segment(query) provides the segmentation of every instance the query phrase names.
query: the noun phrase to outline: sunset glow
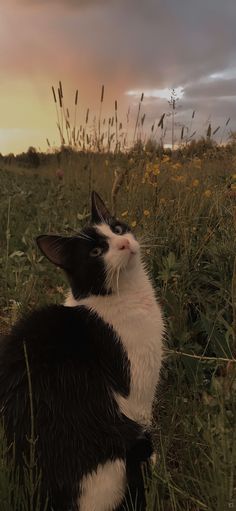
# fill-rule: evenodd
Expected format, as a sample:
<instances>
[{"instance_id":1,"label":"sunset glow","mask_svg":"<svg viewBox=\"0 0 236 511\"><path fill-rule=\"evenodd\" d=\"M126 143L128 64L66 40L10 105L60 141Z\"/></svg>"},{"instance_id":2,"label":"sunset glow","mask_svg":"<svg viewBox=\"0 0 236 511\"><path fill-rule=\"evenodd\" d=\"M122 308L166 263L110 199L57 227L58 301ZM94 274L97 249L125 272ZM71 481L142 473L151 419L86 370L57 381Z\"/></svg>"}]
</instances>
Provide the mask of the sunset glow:
<instances>
[{"instance_id":1,"label":"sunset glow","mask_svg":"<svg viewBox=\"0 0 236 511\"><path fill-rule=\"evenodd\" d=\"M70 0L53 0L36 4L31 0L10 0L0 7L0 62L1 66L0 97L0 153L25 151L31 145L43 150L47 148L46 137L54 145L59 145L59 139L56 124L56 114L50 87L61 80L64 87L66 104L72 111L75 89L79 89L78 125L84 122L88 106L92 116L98 114L101 86L105 86L103 117L113 115L115 99L118 103L119 120L124 121L129 105L134 120L138 97L144 92L143 110L146 114L146 126L148 130L152 122L168 109L169 90L174 86L180 99L182 118L188 122L194 109L197 113L195 118L196 128L200 131L210 114L214 125L223 125L230 115L232 122L231 129L236 129L236 65L235 58L236 34L234 25L236 6L234 0L229 0L226 10L220 0L208 0L209 10L203 1L179 4L174 0L160 1L148 0L144 3L140 0L90 0L86 2ZM221 38L216 27L220 23ZM215 14L212 20L212 8Z\"/></svg>"}]
</instances>

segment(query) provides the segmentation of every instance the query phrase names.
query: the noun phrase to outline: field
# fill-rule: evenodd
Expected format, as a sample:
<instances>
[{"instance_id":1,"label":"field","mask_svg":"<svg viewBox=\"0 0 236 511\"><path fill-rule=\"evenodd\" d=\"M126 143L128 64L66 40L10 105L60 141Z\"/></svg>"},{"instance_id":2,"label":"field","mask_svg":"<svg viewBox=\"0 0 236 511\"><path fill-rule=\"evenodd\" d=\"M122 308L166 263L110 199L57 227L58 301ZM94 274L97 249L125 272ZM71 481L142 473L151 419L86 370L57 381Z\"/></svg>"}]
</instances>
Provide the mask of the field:
<instances>
[{"instance_id":1,"label":"field","mask_svg":"<svg viewBox=\"0 0 236 511\"><path fill-rule=\"evenodd\" d=\"M60 157L60 172L58 172L58 158L53 154L36 168L23 168L2 159L0 165L0 332L7 332L18 316L27 310L49 302L61 303L68 287L61 272L47 262L38 251L34 240L37 235L49 232L67 234L78 230L88 220L91 190L96 190L118 215L131 225L136 235L142 238L143 249L153 282L165 313L168 333L165 364L155 406L153 427L157 453L157 463L151 481L147 481L148 511L223 511L236 508L236 366L235 362L236 294L235 233L236 217L236 160L231 152L223 154L219 151L212 155L188 156L155 153L138 149L127 155L64 152ZM4 459L5 447L3 443L0 471L0 498L2 511L34 511L22 501L15 499L14 510L9 503L11 490L16 493L17 480L13 482L11 472ZM34 491L34 486L29 484L27 489L29 493Z\"/></svg>"}]
</instances>

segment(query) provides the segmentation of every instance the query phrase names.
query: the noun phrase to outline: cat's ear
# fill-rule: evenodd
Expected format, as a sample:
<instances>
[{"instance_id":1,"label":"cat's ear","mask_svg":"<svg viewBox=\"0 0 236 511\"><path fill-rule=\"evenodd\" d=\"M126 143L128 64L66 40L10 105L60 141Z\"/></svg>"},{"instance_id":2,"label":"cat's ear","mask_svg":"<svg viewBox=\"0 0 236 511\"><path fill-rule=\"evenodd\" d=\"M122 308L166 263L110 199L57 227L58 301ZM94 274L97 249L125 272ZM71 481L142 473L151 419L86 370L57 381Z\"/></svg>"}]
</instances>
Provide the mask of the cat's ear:
<instances>
[{"instance_id":1,"label":"cat's ear","mask_svg":"<svg viewBox=\"0 0 236 511\"><path fill-rule=\"evenodd\" d=\"M41 235L36 238L37 244L42 253L54 264L64 269L67 269L68 263L68 259L67 257L70 239L68 238L56 235Z\"/></svg>"},{"instance_id":2,"label":"cat's ear","mask_svg":"<svg viewBox=\"0 0 236 511\"><path fill-rule=\"evenodd\" d=\"M93 191L91 195L92 203L92 209L91 218L93 223L99 223L103 222L108 223L109 219L113 216L111 214L105 205L103 201L99 195L94 191Z\"/></svg>"}]
</instances>

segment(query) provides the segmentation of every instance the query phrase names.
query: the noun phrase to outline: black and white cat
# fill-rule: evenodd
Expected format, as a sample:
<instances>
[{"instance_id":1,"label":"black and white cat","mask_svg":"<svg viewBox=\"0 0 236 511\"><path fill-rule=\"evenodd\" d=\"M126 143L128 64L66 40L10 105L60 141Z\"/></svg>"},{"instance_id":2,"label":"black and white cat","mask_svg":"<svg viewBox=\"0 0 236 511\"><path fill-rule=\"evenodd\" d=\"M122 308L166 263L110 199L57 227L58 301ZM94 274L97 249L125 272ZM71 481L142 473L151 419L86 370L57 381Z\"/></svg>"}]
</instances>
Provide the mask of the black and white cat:
<instances>
[{"instance_id":1,"label":"black and white cat","mask_svg":"<svg viewBox=\"0 0 236 511\"><path fill-rule=\"evenodd\" d=\"M153 288L141 259L140 245L128 226L111 215L100 197L93 191L92 196L92 222L77 235L69 238L53 235L44 235L37 238L38 245L45 256L52 262L64 270L70 283L70 290L64 305L53 305L34 311L17 323L10 334L3 339L0 346L0 405L8 440L16 440L16 460L22 468L23 462L22 452L29 452L30 422L29 386L24 349L25 344L29 363L32 386L34 417L38 463L42 473L42 492L44 496L48 493L50 510L65 511L70 508L81 511L106 511L121 510L128 483L133 491L140 482L140 461L149 457L152 451L149 435L145 433L151 423L152 407L161 365L163 350L164 324L160 307L157 302Z\"/></svg>"}]
</instances>

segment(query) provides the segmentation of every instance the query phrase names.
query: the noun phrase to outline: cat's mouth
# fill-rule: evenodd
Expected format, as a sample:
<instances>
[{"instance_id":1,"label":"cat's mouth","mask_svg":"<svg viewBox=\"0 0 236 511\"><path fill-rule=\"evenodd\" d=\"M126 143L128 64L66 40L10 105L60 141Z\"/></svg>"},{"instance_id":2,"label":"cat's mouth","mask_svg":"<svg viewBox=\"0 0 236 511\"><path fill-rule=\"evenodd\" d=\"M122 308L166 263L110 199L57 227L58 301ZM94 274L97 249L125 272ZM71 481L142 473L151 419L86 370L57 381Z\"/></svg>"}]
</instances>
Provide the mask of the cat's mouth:
<instances>
[{"instance_id":1,"label":"cat's mouth","mask_svg":"<svg viewBox=\"0 0 236 511\"><path fill-rule=\"evenodd\" d=\"M138 253L138 250L130 247L127 248L123 250L125 251L122 251L121 269L125 269L134 265L136 261L136 257Z\"/></svg>"}]
</instances>

